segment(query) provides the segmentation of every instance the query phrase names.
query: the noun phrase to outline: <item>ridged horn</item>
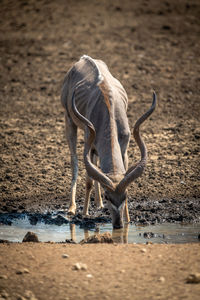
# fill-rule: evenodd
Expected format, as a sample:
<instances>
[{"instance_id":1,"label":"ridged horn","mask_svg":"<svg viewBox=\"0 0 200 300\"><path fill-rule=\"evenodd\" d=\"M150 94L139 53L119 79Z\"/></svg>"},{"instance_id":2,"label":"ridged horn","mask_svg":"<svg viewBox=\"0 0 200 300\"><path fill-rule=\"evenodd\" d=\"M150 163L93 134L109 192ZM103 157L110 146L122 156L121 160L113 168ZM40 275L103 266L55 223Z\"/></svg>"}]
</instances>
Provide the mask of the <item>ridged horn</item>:
<instances>
[{"instance_id":1,"label":"ridged horn","mask_svg":"<svg viewBox=\"0 0 200 300\"><path fill-rule=\"evenodd\" d=\"M147 161L147 149L145 144L142 138L141 139L139 128L140 130L140 125L152 114L155 109L156 105L156 95L154 91L153 94L153 100L151 108L143 115L138 119L134 127L133 132L134 137L137 144L140 150L141 154L141 160L135 165L130 168L129 168L124 177L121 181L116 187L116 191L120 192L120 193L125 191L128 185L142 175L143 172L145 168Z\"/></svg>"},{"instance_id":2,"label":"ridged horn","mask_svg":"<svg viewBox=\"0 0 200 300\"><path fill-rule=\"evenodd\" d=\"M84 161L87 173L92 179L96 180L103 186L109 189L110 190L114 191L114 186L112 181L95 165L91 162L91 147L95 139L96 135L95 129L92 123L86 118L82 115L81 115L77 109L75 102L75 91L73 92L72 101L72 110L74 114L86 127L89 131L89 134L87 140L85 141L84 156Z\"/></svg>"}]
</instances>

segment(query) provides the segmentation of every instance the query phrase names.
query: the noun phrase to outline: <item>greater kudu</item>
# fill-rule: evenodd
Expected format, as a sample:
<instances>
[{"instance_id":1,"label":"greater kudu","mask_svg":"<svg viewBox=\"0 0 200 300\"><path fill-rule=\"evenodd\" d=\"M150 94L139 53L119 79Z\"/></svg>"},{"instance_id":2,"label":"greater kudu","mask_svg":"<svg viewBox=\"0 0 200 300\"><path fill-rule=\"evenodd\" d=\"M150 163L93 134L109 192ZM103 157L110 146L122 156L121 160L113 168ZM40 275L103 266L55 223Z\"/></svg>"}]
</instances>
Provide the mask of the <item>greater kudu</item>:
<instances>
[{"instance_id":1,"label":"greater kudu","mask_svg":"<svg viewBox=\"0 0 200 300\"><path fill-rule=\"evenodd\" d=\"M151 108L141 117L137 121L134 127L133 134L141 153L141 160L136 164L128 169L128 163L127 150L130 138L130 131L126 112L128 100L126 92L118 80L112 76L104 62L100 60L93 59L85 54L68 72L64 80L61 99L62 104L65 109L65 114L66 134L71 155L72 180L71 187L70 206L68 212L70 214L75 214L76 208L75 198L76 192L76 186L78 171L78 164L76 148L77 140L77 127L82 128L85 134L84 141L84 162L87 173L86 182L86 193L83 214L88 216L88 211L90 196L93 180L95 180L95 199L99 206L103 207L100 190L100 184L103 188L106 201L112 217L113 228L119 228L123 227L123 217L125 209L125 218L128 223L130 221L128 211L126 190L128 185L142 174L147 161L147 150L145 144L140 135L139 130L141 124L151 115L155 108L156 104L156 96L153 92L153 102ZM96 165L99 159L99 167Z\"/></svg>"}]
</instances>

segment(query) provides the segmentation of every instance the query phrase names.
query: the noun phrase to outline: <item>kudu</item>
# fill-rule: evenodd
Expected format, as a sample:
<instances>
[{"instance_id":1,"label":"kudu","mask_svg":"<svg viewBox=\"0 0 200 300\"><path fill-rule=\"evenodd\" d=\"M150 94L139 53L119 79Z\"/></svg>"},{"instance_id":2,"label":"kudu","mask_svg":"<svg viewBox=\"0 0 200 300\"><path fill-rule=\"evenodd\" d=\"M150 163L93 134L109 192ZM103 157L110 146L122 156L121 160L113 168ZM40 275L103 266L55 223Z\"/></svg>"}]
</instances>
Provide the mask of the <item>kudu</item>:
<instances>
[{"instance_id":1,"label":"kudu","mask_svg":"<svg viewBox=\"0 0 200 300\"><path fill-rule=\"evenodd\" d=\"M83 214L88 216L88 211L90 196L93 180L95 180L95 201L98 202L100 207L103 207L100 190L100 185L103 187L105 196L112 219L113 228L122 228L123 224L124 210L125 212L125 221L130 222L127 203L127 194L126 190L129 184L142 175L147 162L147 150L145 144L140 135L139 129L141 124L151 115L155 108L156 104L156 96L153 92L153 102L151 108L141 117L137 121L134 127L133 134L141 153L141 158L139 162L128 169L128 163L127 150L130 138L130 131L126 112L128 101L127 94L119 81L111 75L104 61L93 59L85 54L68 72L64 80L61 98L62 105L65 109L65 114L66 134L71 155L71 161L72 177L69 214L75 214L76 208L75 198L76 192L76 186L78 171L78 162L76 149L77 139L77 127L84 129L84 162L87 173L86 182L86 193ZM97 166L99 160L99 167Z\"/></svg>"}]
</instances>

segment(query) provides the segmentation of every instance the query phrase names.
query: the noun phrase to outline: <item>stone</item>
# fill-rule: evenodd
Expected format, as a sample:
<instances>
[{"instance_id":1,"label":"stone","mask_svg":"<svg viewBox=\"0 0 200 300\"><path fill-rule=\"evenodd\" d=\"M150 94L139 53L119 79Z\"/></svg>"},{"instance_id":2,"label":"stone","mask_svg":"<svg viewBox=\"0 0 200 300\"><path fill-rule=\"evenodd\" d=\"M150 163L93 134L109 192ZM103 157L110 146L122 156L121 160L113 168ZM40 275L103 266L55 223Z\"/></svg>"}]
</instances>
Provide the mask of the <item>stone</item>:
<instances>
[{"instance_id":1,"label":"stone","mask_svg":"<svg viewBox=\"0 0 200 300\"><path fill-rule=\"evenodd\" d=\"M0 279L4 279L7 280L9 278L5 275L0 275Z\"/></svg>"},{"instance_id":2,"label":"stone","mask_svg":"<svg viewBox=\"0 0 200 300\"><path fill-rule=\"evenodd\" d=\"M26 290L24 295L26 299L31 300L37 300L37 299L32 291L28 290Z\"/></svg>"},{"instance_id":3,"label":"stone","mask_svg":"<svg viewBox=\"0 0 200 300\"><path fill-rule=\"evenodd\" d=\"M189 283L197 284L200 283L200 273L194 273L192 274L188 274L190 275L186 278L186 282Z\"/></svg>"},{"instance_id":4,"label":"stone","mask_svg":"<svg viewBox=\"0 0 200 300\"><path fill-rule=\"evenodd\" d=\"M164 283L165 281L165 279L162 275L158 280L159 282Z\"/></svg>"},{"instance_id":5,"label":"stone","mask_svg":"<svg viewBox=\"0 0 200 300\"><path fill-rule=\"evenodd\" d=\"M152 232L144 232L143 235L144 238L148 238L149 239L155 237L155 234Z\"/></svg>"},{"instance_id":6,"label":"stone","mask_svg":"<svg viewBox=\"0 0 200 300\"><path fill-rule=\"evenodd\" d=\"M16 274L20 275L23 274L28 274L31 272L26 268L22 269L20 269L16 271Z\"/></svg>"},{"instance_id":7,"label":"stone","mask_svg":"<svg viewBox=\"0 0 200 300\"><path fill-rule=\"evenodd\" d=\"M23 271L23 273L29 274L31 272L26 268L24 268Z\"/></svg>"},{"instance_id":8,"label":"stone","mask_svg":"<svg viewBox=\"0 0 200 300\"><path fill-rule=\"evenodd\" d=\"M23 242L39 242L38 236L34 233L32 232L27 232L27 233L24 237L22 241Z\"/></svg>"},{"instance_id":9,"label":"stone","mask_svg":"<svg viewBox=\"0 0 200 300\"><path fill-rule=\"evenodd\" d=\"M88 237L88 238L81 241L80 244L98 243L113 243L113 240L111 234L107 232L106 232L102 234L96 234L92 236Z\"/></svg>"},{"instance_id":10,"label":"stone","mask_svg":"<svg viewBox=\"0 0 200 300\"><path fill-rule=\"evenodd\" d=\"M87 270L87 265L83 263L76 263L75 265L74 263L73 270L78 270L76 271L83 270Z\"/></svg>"},{"instance_id":11,"label":"stone","mask_svg":"<svg viewBox=\"0 0 200 300\"><path fill-rule=\"evenodd\" d=\"M9 299L9 294L5 291L7 290L2 290L0 293L0 297L4 299Z\"/></svg>"},{"instance_id":12,"label":"stone","mask_svg":"<svg viewBox=\"0 0 200 300\"><path fill-rule=\"evenodd\" d=\"M148 251L144 248L142 248L141 251L142 253L146 253Z\"/></svg>"},{"instance_id":13,"label":"stone","mask_svg":"<svg viewBox=\"0 0 200 300\"><path fill-rule=\"evenodd\" d=\"M64 47L62 48L68 49L70 47L71 43L71 41L69 41L65 42L62 46Z\"/></svg>"},{"instance_id":14,"label":"stone","mask_svg":"<svg viewBox=\"0 0 200 300\"><path fill-rule=\"evenodd\" d=\"M17 298L15 299L20 300L27 300L25 297L21 296L17 296ZM1 299L0 298L0 300L1 300Z\"/></svg>"},{"instance_id":15,"label":"stone","mask_svg":"<svg viewBox=\"0 0 200 300\"><path fill-rule=\"evenodd\" d=\"M64 254L63 253L62 258L69 258L69 255L68 254Z\"/></svg>"},{"instance_id":16,"label":"stone","mask_svg":"<svg viewBox=\"0 0 200 300\"><path fill-rule=\"evenodd\" d=\"M28 290L25 291L23 296L21 295L16 295L16 298L14 299L19 300L38 300L35 296L33 292Z\"/></svg>"}]
</instances>

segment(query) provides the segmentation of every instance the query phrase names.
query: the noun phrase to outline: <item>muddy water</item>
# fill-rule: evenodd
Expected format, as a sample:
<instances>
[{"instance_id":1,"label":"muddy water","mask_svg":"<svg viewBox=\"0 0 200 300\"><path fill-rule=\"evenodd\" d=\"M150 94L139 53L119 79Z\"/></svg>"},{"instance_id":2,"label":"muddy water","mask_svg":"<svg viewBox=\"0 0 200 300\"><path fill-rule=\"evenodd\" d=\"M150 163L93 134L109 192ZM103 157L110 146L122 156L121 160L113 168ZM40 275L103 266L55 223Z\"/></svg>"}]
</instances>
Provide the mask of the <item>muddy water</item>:
<instances>
[{"instance_id":1,"label":"muddy water","mask_svg":"<svg viewBox=\"0 0 200 300\"><path fill-rule=\"evenodd\" d=\"M56 242L64 242L67 240L72 240L78 243L83 239L95 234L98 233L110 232L115 242L122 243L145 243L149 241L153 243L183 243L200 242L200 224L176 224L168 223L146 226L126 225L123 230L112 230L112 226L111 223L101 224L96 224L95 228L86 229L82 229L80 225L76 225L70 222L59 226L55 224L45 224L45 222L40 221L33 224L27 216L19 218L14 218L10 225L2 224L0 226L0 239L15 242L22 242L23 238L28 231L31 231L37 234L40 241L45 242L51 241Z\"/></svg>"}]
</instances>

